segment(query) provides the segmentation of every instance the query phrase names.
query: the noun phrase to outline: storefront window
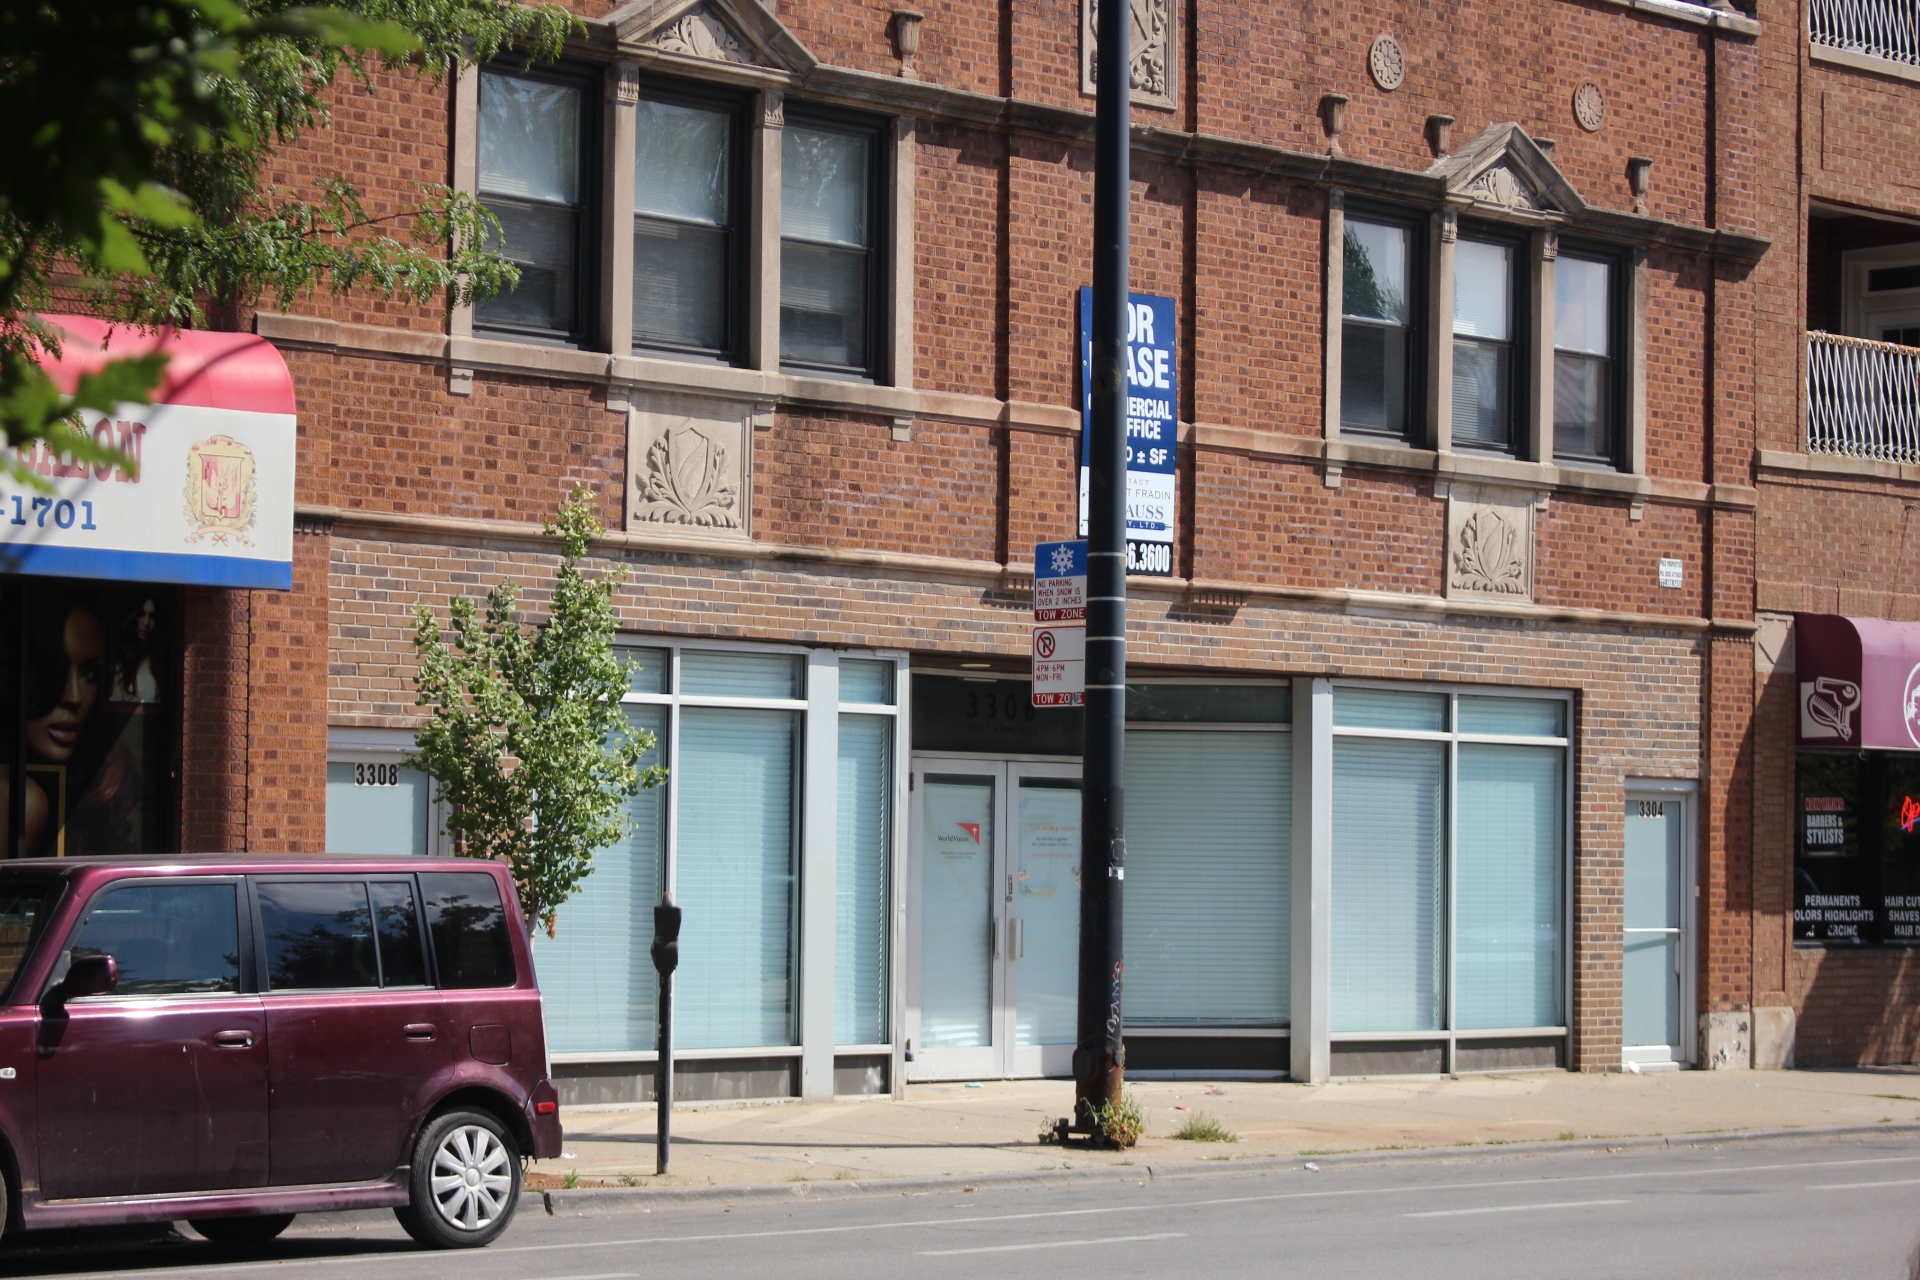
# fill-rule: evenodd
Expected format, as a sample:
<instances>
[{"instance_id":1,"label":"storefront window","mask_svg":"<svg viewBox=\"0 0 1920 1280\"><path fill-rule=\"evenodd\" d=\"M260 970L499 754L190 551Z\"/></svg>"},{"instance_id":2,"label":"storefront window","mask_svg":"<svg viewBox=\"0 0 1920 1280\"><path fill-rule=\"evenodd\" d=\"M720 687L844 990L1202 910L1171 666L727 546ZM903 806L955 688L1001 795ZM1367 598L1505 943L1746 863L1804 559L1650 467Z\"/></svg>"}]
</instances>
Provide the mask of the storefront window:
<instances>
[{"instance_id":1,"label":"storefront window","mask_svg":"<svg viewBox=\"0 0 1920 1280\"><path fill-rule=\"evenodd\" d=\"M1879 751L1853 752L1800 751L1797 756L1795 899L1794 938L1801 945L1851 946L1920 944L1920 754Z\"/></svg>"},{"instance_id":2,"label":"storefront window","mask_svg":"<svg viewBox=\"0 0 1920 1280\"><path fill-rule=\"evenodd\" d=\"M1565 1019L1565 912L1567 873L1568 702L1559 698L1462 695L1342 685L1333 691L1331 1022L1332 1034L1443 1034L1563 1027Z\"/></svg>"},{"instance_id":3,"label":"storefront window","mask_svg":"<svg viewBox=\"0 0 1920 1280\"><path fill-rule=\"evenodd\" d=\"M1285 687L1145 686L1159 694L1194 694L1193 705L1214 708L1213 720L1235 723L1234 708L1259 707L1271 723L1260 728L1190 729L1135 724L1128 732L1126 747L1127 867L1124 928L1127 955L1126 1016L1129 1027L1284 1027L1289 1022L1292 783L1292 744ZM1129 690L1130 716L1153 712L1161 703L1157 696L1136 699ZM1177 698L1168 698L1168 722L1187 721Z\"/></svg>"},{"instance_id":4,"label":"storefront window","mask_svg":"<svg viewBox=\"0 0 1920 1280\"><path fill-rule=\"evenodd\" d=\"M173 592L166 588L42 580L8 585L0 596L8 622L0 639L0 670L8 673L7 723L19 726L5 735L6 767L0 774L0 813L7 814L9 852L37 857L162 853L175 847L171 778L179 688ZM24 755L11 759L15 742L24 742Z\"/></svg>"},{"instance_id":5,"label":"storefront window","mask_svg":"<svg viewBox=\"0 0 1920 1280\"><path fill-rule=\"evenodd\" d=\"M880 1044L887 1040L894 810L894 663L875 659L846 659L838 705L814 706L805 655L690 646L627 649L631 672L625 705L630 726L653 733L658 746L644 763L669 766L668 783L630 801L631 837L621 845L596 852L593 872L557 915L555 938L535 935L535 953L555 1053L616 1054L651 1051L657 1044L657 977L651 964L652 910L669 887L685 913L675 991L675 1045L689 1050L788 1047L799 1042L798 972L802 814L810 803L836 806L834 1039L841 1044ZM807 792L804 758L809 711L833 716L838 729L837 785Z\"/></svg>"}]
</instances>

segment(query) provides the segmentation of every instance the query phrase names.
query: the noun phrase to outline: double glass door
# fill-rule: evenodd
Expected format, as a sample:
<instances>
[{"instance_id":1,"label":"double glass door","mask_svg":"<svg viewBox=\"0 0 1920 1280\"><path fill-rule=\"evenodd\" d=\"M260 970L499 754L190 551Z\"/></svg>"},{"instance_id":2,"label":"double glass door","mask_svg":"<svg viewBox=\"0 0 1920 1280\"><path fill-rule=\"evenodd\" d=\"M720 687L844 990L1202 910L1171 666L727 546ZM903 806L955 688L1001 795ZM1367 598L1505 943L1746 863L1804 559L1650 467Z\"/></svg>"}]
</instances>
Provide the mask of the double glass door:
<instances>
[{"instance_id":1,"label":"double glass door","mask_svg":"<svg viewBox=\"0 0 1920 1280\"><path fill-rule=\"evenodd\" d=\"M1623 1061L1648 1069L1679 1067L1689 1061L1690 983L1689 944L1693 899L1686 824L1687 801L1680 796L1629 797L1625 819L1625 878L1623 948Z\"/></svg>"},{"instance_id":2,"label":"double glass door","mask_svg":"<svg viewBox=\"0 0 1920 1280\"><path fill-rule=\"evenodd\" d=\"M1081 797L1078 765L915 757L912 784L912 901L918 944L911 968L909 1002L919 1015L908 1079L923 1080L1069 1075L1076 1028L1079 914Z\"/></svg>"}]
</instances>

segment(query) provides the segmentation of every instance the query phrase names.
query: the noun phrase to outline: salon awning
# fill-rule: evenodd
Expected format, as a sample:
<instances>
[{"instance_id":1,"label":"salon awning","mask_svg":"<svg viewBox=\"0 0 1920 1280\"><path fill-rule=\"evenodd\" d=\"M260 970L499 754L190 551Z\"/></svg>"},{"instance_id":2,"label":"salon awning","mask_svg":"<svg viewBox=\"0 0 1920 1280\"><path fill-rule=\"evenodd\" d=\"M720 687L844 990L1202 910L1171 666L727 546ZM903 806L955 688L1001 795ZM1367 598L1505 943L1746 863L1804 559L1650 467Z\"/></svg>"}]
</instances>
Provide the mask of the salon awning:
<instances>
[{"instance_id":1,"label":"salon awning","mask_svg":"<svg viewBox=\"0 0 1920 1280\"><path fill-rule=\"evenodd\" d=\"M1800 703L1799 742L1803 745L1920 751L1920 623L1804 613L1795 617L1796 669Z\"/></svg>"},{"instance_id":2,"label":"salon awning","mask_svg":"<svg viewBox=\"0 0 1920 1280\"><path fill-rule=\"evenodd\" d=\"M231 587L291 589L296 409L292 379L278 350L257 335L172 329L144 330L79 316L53 315L42 317L64 334L58 359L43 351L39 363L63 390L71 391L80 375L113 360L160 351L169 359L153 405L124 405L111 415L88 413L83 421L96 440L118 448L138 464L132 470L75 463L36 443L21 460L49 481L53 494L8 491L0 503L0 572Z\"/></svg>"}]
</instances>

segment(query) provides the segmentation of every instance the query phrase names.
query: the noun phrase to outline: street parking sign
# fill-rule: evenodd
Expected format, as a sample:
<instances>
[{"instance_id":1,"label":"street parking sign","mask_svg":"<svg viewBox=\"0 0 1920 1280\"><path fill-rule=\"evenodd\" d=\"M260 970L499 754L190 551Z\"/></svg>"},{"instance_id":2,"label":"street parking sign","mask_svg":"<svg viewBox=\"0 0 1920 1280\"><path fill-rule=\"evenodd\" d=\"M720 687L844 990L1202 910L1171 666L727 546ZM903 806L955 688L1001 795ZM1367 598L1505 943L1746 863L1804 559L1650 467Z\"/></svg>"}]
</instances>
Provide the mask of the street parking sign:
<instances>
[{"instance_id":1,"label":"street parking sign","mask_svg":"<svg viewBox=\"0 0 1920 1280\"><path fill-rule=\"evenodd\" d=\"M1083 706L1085 658L1085 626L1069 626L1036 626L1033 630L1032 659L1032 700L1034 706Z\"/></svg>"}]
</instances>

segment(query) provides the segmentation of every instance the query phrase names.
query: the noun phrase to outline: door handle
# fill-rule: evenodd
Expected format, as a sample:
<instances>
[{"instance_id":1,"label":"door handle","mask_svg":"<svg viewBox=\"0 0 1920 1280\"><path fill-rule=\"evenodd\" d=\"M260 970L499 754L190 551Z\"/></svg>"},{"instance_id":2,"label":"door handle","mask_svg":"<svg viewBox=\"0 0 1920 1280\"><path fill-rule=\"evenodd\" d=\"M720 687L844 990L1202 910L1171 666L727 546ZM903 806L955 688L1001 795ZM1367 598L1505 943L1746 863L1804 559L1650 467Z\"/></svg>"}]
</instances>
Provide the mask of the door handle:
<instances>
[{"instance_id":1,"label":"door handle","mask_svg":"<svg viewBox=\"0 0 1920 1280\"><path fill-rule=\"evenodd\" d=\"M1000 925L999 920L989 920L990 959L997 960L1001 958L1000 947Z\"/></svg>"},{"instance_id":2,"label":"door handle","mask_svg":"<svg viewBox=\"0 0 1920 1280\"><path fill-rule=\"evenodd\" d=\"M404 1037L410 1041L423 1042L433 1040L438 1032L433 1024L416 1023L406 1025L403 1029Z\"/></svg>"},{"instance_id":3,"label":"door handle","mask_svg":"<svg viewBox=\"0 0 1920 1280\"><path fill-rule=\"evenodd\" d=\"M213 1038L215 1046L225 1048L250 1048L254 1042L253 1032L245 1030L217 1031Z\"/></svg>"},{"instance_id":4,"label":"door handle","mask_svg":"<svg viewBox=\"0 0 1920 1280\"><path fill-rule=\"evenodd\" d=\"M1024 957L1024 919L1015 918L1011 923L1010 947L1012 958L1017 960Z\"/></svg>"}]
</instances>

